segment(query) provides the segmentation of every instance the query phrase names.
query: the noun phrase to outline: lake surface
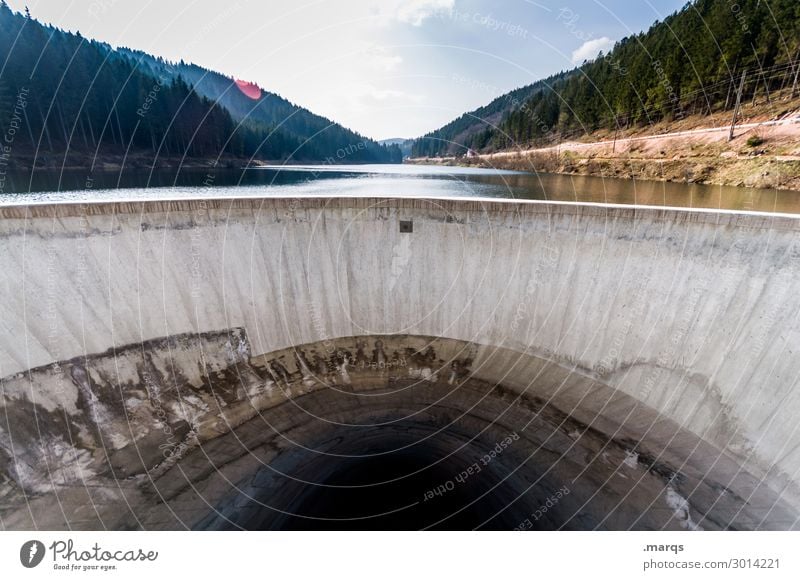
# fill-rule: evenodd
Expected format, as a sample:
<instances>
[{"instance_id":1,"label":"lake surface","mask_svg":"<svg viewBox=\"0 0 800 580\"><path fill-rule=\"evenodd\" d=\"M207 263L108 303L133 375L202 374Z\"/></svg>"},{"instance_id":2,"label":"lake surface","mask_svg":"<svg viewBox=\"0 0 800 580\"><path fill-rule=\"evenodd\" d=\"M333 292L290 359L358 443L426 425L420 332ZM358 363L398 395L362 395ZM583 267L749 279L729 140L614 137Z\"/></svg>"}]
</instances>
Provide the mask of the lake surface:
<instances>
[{"instance_id":1,"label":"lake surface","mask_svg":"<svg viewBox=\"0 0 800 580\"><path fill-rule=\"evenodd\" d=\"M486 197L728 209L788 213L800 213L800 193L780 190L756 189L594 177L527 173L487 169L410 165L381 165L319 166L307 165L236 169L126 170L122 172L95 172L90 176L84 171L39 171L8 175L0 199L2 205L69 201L136 200L172 198L266 196L431 196Z\"/></svg>"}]
</instances>

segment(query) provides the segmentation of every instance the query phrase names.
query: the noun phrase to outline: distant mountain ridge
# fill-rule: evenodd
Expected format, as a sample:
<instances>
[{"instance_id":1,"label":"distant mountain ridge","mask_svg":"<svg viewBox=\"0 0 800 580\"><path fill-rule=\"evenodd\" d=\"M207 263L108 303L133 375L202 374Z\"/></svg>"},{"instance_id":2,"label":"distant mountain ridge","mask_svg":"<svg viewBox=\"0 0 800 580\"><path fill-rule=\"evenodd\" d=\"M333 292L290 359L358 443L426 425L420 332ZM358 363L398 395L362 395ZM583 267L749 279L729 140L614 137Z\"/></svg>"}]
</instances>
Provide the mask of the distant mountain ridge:
<instances>
[{"instance_id":1,"label":"distant mountain ridge","mask_svg":"<svg viewBox=\"0 0 800 580\"><path fill-rule=\"evenodd\" d=\"M411 154L411 150L415 139L405 138L391 138L389 139L384 139L379 141L380 145L388 146L397 145L400 149L403 158L408 158Z\"/></svg>"}]
</instances>

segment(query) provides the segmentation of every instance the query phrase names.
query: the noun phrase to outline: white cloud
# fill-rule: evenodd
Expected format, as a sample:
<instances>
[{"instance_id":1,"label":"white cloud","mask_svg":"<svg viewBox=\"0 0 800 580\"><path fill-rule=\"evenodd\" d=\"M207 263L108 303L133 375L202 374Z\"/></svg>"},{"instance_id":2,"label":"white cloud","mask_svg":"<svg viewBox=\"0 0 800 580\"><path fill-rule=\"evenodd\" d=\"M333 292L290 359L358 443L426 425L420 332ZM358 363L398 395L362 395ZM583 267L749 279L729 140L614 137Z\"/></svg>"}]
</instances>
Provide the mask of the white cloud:
<instances>
[{"instance_id":1,"label":"white cloud","mask_svg":"<svg viewBox=\"0 0 800 580\"><path fill-rule=\"evenodd\" d=\"M370 46L363 52L363 62L373 69L385 72L390 72L397 68L403 61L402 57L398 55L392 54L383 47L375 46Z\"/></svg>"},{"instance_id":2,"label":"white cloud","mask_svg":"<svg viewBox=\"0 0 800 580\"><path fill-rule=\"evenodd\" d=\"M347 94L351 100L359 105L373 105L377 103L384 103L388 101L399 102L409 102L418 103L423 100L422 96L404 91L391 89L380 89L370 84L355 84L347 88Z\"/></svg>"},{"instance_id":3,"label":"white cloud","mask_svg":"<svg viewBox=\"0 0 800 580\"><path fill-rule=\"evenodd\" d=\"M451 14L455 4L455 0L403 0L397 8L395 14L396 19L402 22L408 23L414 26L420 26L425 19L442 13L447 14Z\"/></svg>"},{"instance_id":4,"label":"white cloud","mask_svg":"<svg viewBox=\"0 0 800 580\"><path fill-rule=\"evenodd\" d=\"M585 42L576 50L572 54L572 63L576 65L580 64L585 60L590 60L596 57L600 51L607 53L614 45L614 41L607 37L596 38Z\"/></svg>"}]
</instances>

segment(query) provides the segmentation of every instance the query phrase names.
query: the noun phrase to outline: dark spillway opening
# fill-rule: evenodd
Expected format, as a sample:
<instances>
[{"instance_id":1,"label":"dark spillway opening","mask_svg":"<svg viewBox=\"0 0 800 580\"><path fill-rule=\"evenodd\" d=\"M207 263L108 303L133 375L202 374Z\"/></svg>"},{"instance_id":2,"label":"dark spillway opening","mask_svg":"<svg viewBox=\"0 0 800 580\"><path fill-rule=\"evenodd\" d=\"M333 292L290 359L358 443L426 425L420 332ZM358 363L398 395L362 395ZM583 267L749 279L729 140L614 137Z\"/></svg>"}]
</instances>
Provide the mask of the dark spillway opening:
<instances>
[{"instance_id":1,"label":"dark spillway opening","mask_svg":"<svg viewBox=\"0 0 800 580\"><path fill-rule=\"evenodd\" d=\"M340 461L331 475L319 486L312 487L297 504L296 513L305 514L306 518L289 518L282 524L283 529L329 530L414 530L427 528L460 530L480 528L501 529L512 528L525 515L512 508L504 511L505 506L497 499L512 496L509 484L479 472L464 476L467 468L453 470L454 461L431 464L432 454L426 453L427 448L378 456Z\"/></svg>"},{"instance_id":2,"label":"dark spillway opening","mask_svg":"<svg viewBox=\"0 0 800 580\"><path fill-rule=\"evenodd\" d=\"M530 485L535 476L524 462L524 454L529 453L520 440L498 453L498 439L484 440L448 430L433 434L429 426L402 422L391 427L378 427L354 437L332 436L334 443L325 454L296 447L288 450L249 479L254 484L216 510L218 515L198 527L205 529L292 530L469 530L473 529L508 530L518 527L534 510L538 501L537 488Z\"/></svg>"},{"instance_id":3,"label":"dark spillway opening","mask_svg":"<svg viewBox=\"0 0 800 580\"><path fill-rule=\"evenodd\" d=\"M626 455L608 447L608 441L542 402L523 400L499 386L486 385L476 379L456 385L448 382L393 381L392 389L370 390L362 384L358 397L342 389L322 389L297 397L238 427L226 450L237 448L241 442L262 441L248 453L248 469L237 473L235 484L194 527L198 529L293 530L441 530L591 529L598 525L613 528L616 522L604 523L601 504L591 498L623 497L613 486L637 480L612 473ZM609 493L594 494L600 488Z\"/></svg>"}]
</instances>

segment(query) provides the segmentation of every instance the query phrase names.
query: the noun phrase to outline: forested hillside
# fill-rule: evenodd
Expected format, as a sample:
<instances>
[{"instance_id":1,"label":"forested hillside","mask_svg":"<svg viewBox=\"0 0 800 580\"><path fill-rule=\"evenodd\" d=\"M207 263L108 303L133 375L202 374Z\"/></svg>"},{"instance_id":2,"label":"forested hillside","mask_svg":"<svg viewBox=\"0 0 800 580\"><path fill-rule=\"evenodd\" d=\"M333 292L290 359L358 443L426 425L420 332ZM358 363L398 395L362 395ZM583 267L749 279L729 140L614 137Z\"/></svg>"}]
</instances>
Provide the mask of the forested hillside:
<instances>
[{"instance_id":1,"label":"forested hillside","mask_svg":"<svg viewBox=\"0 0 800 580\"><path fill-rule=\"evenodd\" d=\"M550 85L565 74L558 75L515 90L498 97L488 104L473 111L465 113L455 120L415 141L412 146L412 157L463 154L467 148L480 149L486 144L482 141L491 139L491 128L503 122L510 112L517 110L527 102L533 95L542 93Z\"/></svg>"},{"instance_id":2,"label":"forested hillside","mask_svg":"<svg viewBox=\"0 0 800 580\"><path fill-rule=\"evenodd\" d=\"M262 90L252 85L246 87L247 93L241 90L234 79L196 65L183 62L172 63L136 50L118 49L117 54L134 62L139 70L146 70L156 77L182 78L189 82L199 94L225 107L237 121L268 128L273 132L272 140L287 142L287 146L297 150L295 157L323 160L330 158L349 163L378 162L402 162L400 148L384 147L378 143L294 104L276 94Z\"/></svg>"},{"instance_id":3,"label":"forested hillside","mask_svg":"<svg viewBox=\"0 0 800 580\"><path fill-rule=\"evenodd\" d=\"M187 65L140 66L130 52L117 52L108 45L40 23L26 14L13 13L4 2L0 3L0 126L5 132L4 167L25 155L36 155L37 163L79 152L92 156L147 154L152 159L159 157L214 159L221 155L277 161L310 161L336 163L401 161L399 149L387 148L266 92L258 100L239 95L257 108L258 114L244 120L234 97L224 97L216 103L211 83L229 84L233 81L215 73L206 74L210 81L198 83ZM294 119L290 124L281 125L285 115Z\"/></svg>"},{"instance_id":4,"label":"forested hillside","mask_svg":"<svg viewBox=\"0 0 800 580\"><path fill-rule=\"evenodd\" d=\"M543 144L592 132L600 128L624 128L732 108L744 72L743 99L772 99L779 93L798 93L798 66L800 47L800 2L793 0L695 0L646 31L619 41L611 51L580 67L502 96L486 107L474 111L415 141L413 156L434 156L462 154L469 148L485 152L513 147Z\"/></svg>"}]
</instances>

